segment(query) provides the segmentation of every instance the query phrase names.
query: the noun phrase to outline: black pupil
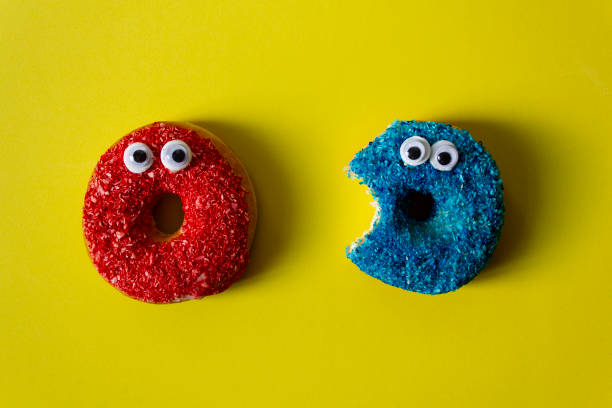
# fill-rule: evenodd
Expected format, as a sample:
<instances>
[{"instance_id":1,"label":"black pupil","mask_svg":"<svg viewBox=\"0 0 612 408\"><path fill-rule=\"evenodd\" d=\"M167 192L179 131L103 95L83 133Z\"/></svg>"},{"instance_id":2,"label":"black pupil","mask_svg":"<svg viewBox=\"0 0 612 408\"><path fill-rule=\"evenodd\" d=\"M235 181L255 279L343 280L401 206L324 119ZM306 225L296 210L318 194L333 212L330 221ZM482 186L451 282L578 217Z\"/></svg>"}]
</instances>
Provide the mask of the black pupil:
<instances>
[{"instance_id":1,"label":"black pupil","mask_svg":"<svg viewBox=\"0 0 612 408\"><path fill-rule=\"evenodd\" d=\"M137 150L133 152L133 160L137 163L143 163L146 161L147 157L147 155L145 151L143 150Z\"/></svg>"},{"instance_id":2,"label":"black pupil","mask_svg":"<svg viewBox=\"0 0 612 408\"><path fill-rule=\"evenodd\" d=\"M446 152L442 152L438 154L437 158L438 162L442 165L448 165L451 161L452 158L451 157L450 153Z\"/></svg>"},{"instance_id":3,"label":"black pupil","mask_svg":"<svg viewBox=\"0 0 612 408\"><path fill-rule=\"evenodd\" d=\"M172 152L172 158L175 162L179 163L183 162L186 156L185 151L181 149L178 149Z\"/></svg>"},{"instance_id":4,"label":"black pupil","mask_svg":"<svg viewBox=\"0 0 612 408\"><path fill-rule=\"evenodd\" d=\"M414 146L408 149L408 158L412 160L414 160L418 159L421 155L421 151L418 147Z\"/></svg>"}]
</instances>

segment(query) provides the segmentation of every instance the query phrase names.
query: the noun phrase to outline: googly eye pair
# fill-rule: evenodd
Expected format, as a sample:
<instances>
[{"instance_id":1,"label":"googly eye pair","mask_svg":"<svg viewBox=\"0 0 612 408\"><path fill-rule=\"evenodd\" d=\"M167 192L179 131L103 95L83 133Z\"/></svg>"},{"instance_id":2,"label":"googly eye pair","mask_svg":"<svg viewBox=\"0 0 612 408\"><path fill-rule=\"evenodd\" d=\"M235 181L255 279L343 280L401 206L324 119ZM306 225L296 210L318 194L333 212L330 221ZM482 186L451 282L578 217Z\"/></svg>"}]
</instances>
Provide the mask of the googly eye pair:
<instances>
[{"instance_id":1,"label":"googly eye pair","mask_svg":"<svg viewBox=\"0 0 612 408\"><path fill-rule=\"evenodd\" d=\"M161 152L161 160L163 165L172 172L178 171L188 166L192 158L192 154L191 150L187 144L180 140L173 140L164 145ZM153 163L153 154L149 147L143 143L138 142L130 144L125 150L123 157L124 163L130 172L140 174L150 168Z\"/></svg>"},{"instance_id":2,"label":"googly eye pair","mask_svg":"<svg viewBox=\"0 0 612 408\"><path fill-rule=\"evenodd\" d=\"M432 166L438 170L443 171L449 171L453 169L457 163L459 158L458 152L454 144L446 140L441 140L435 143L431 147L427 140L419 136L414 136L405 140L400 147L400 155L405 164L414 167L422 164L429 160Z\"/></svg>"}]
</instances>

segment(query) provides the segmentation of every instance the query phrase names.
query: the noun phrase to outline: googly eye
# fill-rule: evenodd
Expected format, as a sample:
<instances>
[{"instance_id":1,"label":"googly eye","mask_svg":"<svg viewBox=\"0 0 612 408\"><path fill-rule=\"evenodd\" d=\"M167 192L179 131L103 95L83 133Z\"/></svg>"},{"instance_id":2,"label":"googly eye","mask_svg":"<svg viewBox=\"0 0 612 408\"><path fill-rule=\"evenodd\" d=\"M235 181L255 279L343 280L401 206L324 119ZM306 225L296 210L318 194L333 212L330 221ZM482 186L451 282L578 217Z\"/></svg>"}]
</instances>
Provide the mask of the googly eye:
<instances>
[{"instance_id":1,"label":"googly eye","mask_svg":"<svg viewBox=\"0 0 612 408\"><path fill-rule=\"evenodd\" d=\"M405 140L400 147L400 155L405 164L411 166L417 166L425 162L429 159L431 152L431 148L427 140L419 136L414 136Z\"/></svg>"},{"instance_id":2,"label":"googly eye","mask_svg":"<svg viewBox=\"0 0 612 408\"><path fill-rule=\"evenodd\" d=\"M458 152L454 144L446 140L440 140L432 145L432 152L430 162L435 169L442 171L449 171L453 169L457 163L459 158Z\"/></svg>"},{"instance_id":3,"label":"googly eye","mask_svg":"<svg viewBox=\"0 0 612 408\"><path fill-rule=\"evenodd\" d=\"M153 162L153 155L149 147L143 143L137 142L129 145L124 151L123 157L124 163L130 172L135 173L141 173L150 168Z\"/></svg>"},{"instance_id":4,"label":"googly eye","mask_svg":"<svg viewBox=\"0 0 612 408\"><path fill-rule=\"evenodd\" d=\"M163 165L172 172L175 172L183 169L188 166L192 158L192 154L191 150L187 144L180 140L172 140L164 145L161 152L161 160Z\"/></svg>"}]
</instances>

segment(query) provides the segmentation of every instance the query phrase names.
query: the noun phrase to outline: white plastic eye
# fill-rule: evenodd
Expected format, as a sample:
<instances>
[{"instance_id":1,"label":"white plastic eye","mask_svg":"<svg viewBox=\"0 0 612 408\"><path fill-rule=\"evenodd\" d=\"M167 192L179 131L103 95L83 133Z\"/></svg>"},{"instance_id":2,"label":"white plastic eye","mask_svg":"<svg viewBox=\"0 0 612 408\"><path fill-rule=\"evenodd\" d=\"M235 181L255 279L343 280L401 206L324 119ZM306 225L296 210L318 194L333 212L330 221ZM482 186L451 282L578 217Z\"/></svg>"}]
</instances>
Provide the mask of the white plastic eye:
<instances>
[{"instance_id":1,"label":"white plastic eye","mask_svg":"<svg viewBox=\"0 0 612 408\"><path fill-rule=\"evenodd\" d=\"M417 166L425 162L429 159L431 152L431 148L427 140L419 136L414 136L405 140L400 147L400 156L406 165Z\"/></svg>"},{"instance_id":2,"label":"white plastic eye","mask_svg":"<svg viewBox=\"0 0 612 408\"><path fill-rule=\"evenodd\" d=\"M187 144L180 140L172 140L164 145L161 151L161 160L163 165L172 172L175 172L183 169L188 166L192 158L192 154L191 150Z\"/></svg>"},{"instance_id":3,"label":"white plastic eye","mask_svg":"<svg viewBox=\"0 0 612 408\"><path fill-rule=\"evenodd\" d=\"M135 173L141 173L150 168L153 162L153 155L149 147L143 143L137 142L129 145L124 151L123 157L124 163L130 172Z\"/></svg>"},{"instance_id":4,"label":"white plastic eye","mask_svg":"<svg viewBox=\"0 0 612 408\"><path fill-rule=\"evenodd\" d=\"M433 144L432 148L432 152L430 162L435 169L442 171L449 171L453 169L457 163L459 158L458 152L454 144L446 140L441 140Z\"/></svg>"}]
</instances>

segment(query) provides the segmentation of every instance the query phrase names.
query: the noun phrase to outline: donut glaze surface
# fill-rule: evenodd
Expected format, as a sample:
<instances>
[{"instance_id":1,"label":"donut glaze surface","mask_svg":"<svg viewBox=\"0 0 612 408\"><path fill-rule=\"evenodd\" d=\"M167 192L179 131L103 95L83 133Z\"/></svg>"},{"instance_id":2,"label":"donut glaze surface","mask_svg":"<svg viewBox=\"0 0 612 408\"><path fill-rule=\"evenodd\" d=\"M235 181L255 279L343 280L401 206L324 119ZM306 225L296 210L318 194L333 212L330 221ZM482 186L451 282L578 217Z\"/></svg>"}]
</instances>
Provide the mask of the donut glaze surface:
<instances>
[{"instance_id":1,"label":"donut glaze surface","mask_svg":"<svg viewBox=\"0 0 612 408\"><path fill-rule=\"evenodd\" d=\"M166 303L198 298L223 291L239 278L246 268L249 258L248 240L250 215L242 180L211 141L194 130L170 123L157 122L134 131L121 139L102 156L95 169L86 193L83 214L83 229L89 253L100 275L120 291L136 299L154 303ZM160 196L169 193L179 195L183 206L184 220L179 232L171 236L165 235L156 229L152 213L153 207ZM163 146L171 140L181 140L190 147L192 154L191 162L185 169L172 172L161 163L160 154ZM153 160L151 167L141 173L132 173L124 163L123 154L127 147L136 142L144 143L151 149Z\"/></svg>"},{"instance_id":2,"label":"donut glaze surface","mask_svg":"<svg viewBox=\"0 0 612 408\"><path fill-rule=\"evenodd\" d=\"M393 286L425 294L437 294L453 291L472 280L487 263L497 244L504 218L503 187L498 168L489 153L464 130L436 122L394 121L385 132L356 154L349 165L349 176L359 179L361 184L367 185L376 202L377 212L370 230L346 249L348 258L367 274ZM414 166L407 165L400 155L400 148L405 140L415 136L423 137L430 145L443 140L455 144L459 159L452 170L440 171L428 161ZM414 209L424 201L431 211ZM416 204L418 196L421 202Z\"/></svg>"}]
</instances>

